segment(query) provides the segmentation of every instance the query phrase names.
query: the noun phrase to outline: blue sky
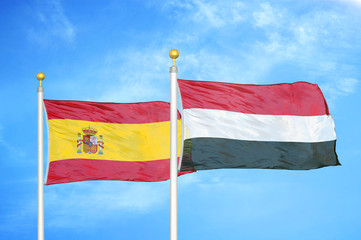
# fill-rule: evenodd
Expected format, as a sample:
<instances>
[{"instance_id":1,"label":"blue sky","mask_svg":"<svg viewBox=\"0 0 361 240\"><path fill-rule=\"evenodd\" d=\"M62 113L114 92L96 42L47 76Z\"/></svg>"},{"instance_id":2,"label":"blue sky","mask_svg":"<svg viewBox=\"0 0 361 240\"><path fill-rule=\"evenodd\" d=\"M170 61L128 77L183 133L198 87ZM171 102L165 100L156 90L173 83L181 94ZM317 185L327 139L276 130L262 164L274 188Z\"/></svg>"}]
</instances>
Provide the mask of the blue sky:
<instances>
[{"instance_id":1,"label":"blue sky","mask_svg":"<svg viewBox=\"0 0 361 240\"><path fill-rule=\"evenodd\" d=\"M285 82L306 81L319 84L327 100L336 125L338 157L343 166L307 171L260 170L220 170L202 171L179 178L179 239L189 240L238 239L266 240L301 239L361 239L361 207L361 146L360 141L361 91L361 0L249 1L226 0L220 1L193 0L115 1L47 1L1 1L0 6L1 37L0 42L1 87L0 95L0 239L37 239L37 138L36 72L43 71L47 77L43 82L45 98L117 102L169 101L169 69L171 62L167 52L176 47L180 53L177 63L179 70L178 77L184 79L260 84L271 84ZM45 237L52 240L63 239L169 239L169 182L143 183L109 181L95 181L45 186Z\"/></svg>"}]
</instances>

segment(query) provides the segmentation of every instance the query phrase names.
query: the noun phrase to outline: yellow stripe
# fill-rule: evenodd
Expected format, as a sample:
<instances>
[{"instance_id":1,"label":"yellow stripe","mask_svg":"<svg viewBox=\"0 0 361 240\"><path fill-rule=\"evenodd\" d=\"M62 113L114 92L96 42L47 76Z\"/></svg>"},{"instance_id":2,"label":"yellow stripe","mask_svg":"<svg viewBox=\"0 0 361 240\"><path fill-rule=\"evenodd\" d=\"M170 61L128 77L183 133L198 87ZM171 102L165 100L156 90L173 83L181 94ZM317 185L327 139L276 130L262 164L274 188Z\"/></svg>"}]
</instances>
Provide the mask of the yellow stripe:
<instances>
[{"instance_id":1,"label":"yellow stripe","mask_svg":"<svg viewBox=\"0 0 361 240\"><path fill-rule=\"evenodd\" d=\"M79 120L59 119L50 119L49 124L50 150L49 162L53 161L78 158L123 161L147 161L165 159L170 159L170 121L164 122L140 124L120 124L110 123L92 122ZM97 130L96 138L99 144L99 136L102 135L104 144L103 155L99 154L99 145L96 154L83 153L83 142L81 146L81 153L77 153L78 149L77 145L78 133L81 133L81 140L83 140L83 135L82 128L90 127ZM178 156L180 155L181 137L181 120L178 120Z\"/></svg>"}]
</instances>

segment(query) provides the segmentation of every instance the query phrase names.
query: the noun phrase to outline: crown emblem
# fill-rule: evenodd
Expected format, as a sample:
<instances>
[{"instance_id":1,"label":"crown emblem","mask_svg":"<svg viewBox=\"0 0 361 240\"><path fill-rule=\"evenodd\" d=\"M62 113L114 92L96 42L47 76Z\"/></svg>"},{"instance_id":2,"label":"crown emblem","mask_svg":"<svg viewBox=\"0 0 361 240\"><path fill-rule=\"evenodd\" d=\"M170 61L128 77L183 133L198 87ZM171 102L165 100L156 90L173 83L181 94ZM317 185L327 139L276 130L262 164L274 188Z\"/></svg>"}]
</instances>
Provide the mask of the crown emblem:
<instances>
[{"instance_id":1,"label":"crown emblem","mask_svg":"<svg viewBox=\"0 0 361 240\"><path fill-rule=\"evenodd\" d=\"M85 134L82 137L81 133L78 133L77 148L77 153L81 153L94 154L98 152L98 154L102 155L103 154L104 144L103 139L103 135L99 135L99 139L96 135L98 131L96 129L89 126L90 127L82 128L82 132ZM83 149L81 149L82 144L83 145Z\"/></svg>"},{"instance_id":2,"label":"crown emblem","mask_svg":"<svg viewBox=\"0 0 361 240\"><path fill-rule=\"evenodd\" d=\"M84 134L84 135L88 135L92 136L96 135L97 131L95 128L91 128L90 126L86 128L82 128L82 130Z\"/></svg>"}]
</instances>

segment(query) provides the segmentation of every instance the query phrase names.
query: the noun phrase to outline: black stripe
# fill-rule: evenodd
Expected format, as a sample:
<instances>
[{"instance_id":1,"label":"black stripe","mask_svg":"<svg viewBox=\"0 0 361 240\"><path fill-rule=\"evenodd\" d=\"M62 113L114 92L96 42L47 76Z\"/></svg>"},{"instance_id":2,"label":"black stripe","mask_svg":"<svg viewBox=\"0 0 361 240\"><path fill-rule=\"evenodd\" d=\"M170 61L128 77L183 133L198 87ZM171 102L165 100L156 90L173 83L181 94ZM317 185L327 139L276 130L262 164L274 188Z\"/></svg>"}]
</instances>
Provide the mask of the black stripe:
<instances>
[{"instance_id":1,"label":"black stripe","mask_svg":"<svg viewBox=\"0 0 361 240\"><path fill-rule=\"evenodd\" d=\"M188 171L212 169L227 168L244 168L275 169L304 170L320 168L327 166L333 166L340 165L335 149L336 140L323 142L311 143L287 142L246 141L242 140L236 140L217 138L195 138L185 140L182 162L181 171Z\"/></svg>"}]
</instances>

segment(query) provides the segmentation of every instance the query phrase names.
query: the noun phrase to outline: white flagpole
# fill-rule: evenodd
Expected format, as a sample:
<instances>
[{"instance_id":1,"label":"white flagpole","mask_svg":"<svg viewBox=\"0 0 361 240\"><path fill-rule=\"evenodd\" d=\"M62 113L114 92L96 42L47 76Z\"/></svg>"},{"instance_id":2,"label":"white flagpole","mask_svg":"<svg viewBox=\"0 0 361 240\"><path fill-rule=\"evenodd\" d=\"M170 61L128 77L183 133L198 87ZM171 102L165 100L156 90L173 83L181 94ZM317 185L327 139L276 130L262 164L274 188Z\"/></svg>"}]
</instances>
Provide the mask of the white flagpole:
<instances>
[{"instance_id":1,"label":"white flagpole","mask_svg":"<svg viewBox=\"0 0 361 240\"><path fill-rule=\"evenodd\" d=\"M44 73L39 72L36 77L40 81L40 85L37 89L38 101L38 240L44 240L44 166L44 162L43 143L44 145L43 136L43 94L44 90L41 84L45 77Z\"/></svg>"},{"instance_id":2,"label":"white flagpole","mask_svg":"<svg viewBox=\"0 0 361 240\"><path fill-rule=\"evenodd\" d=\"M170 240L178 240L178 218L177 207L177 177L178 173L177 158L177 86L177 76L178 70L175 64L175 59L179 56L179 52L175 49L173 49L169 52L169 56L173 59L173 66L170 67L171 96L170 107L170 129L171 127L170 136L170 197Z\"/></svg>"}]
</instances>

